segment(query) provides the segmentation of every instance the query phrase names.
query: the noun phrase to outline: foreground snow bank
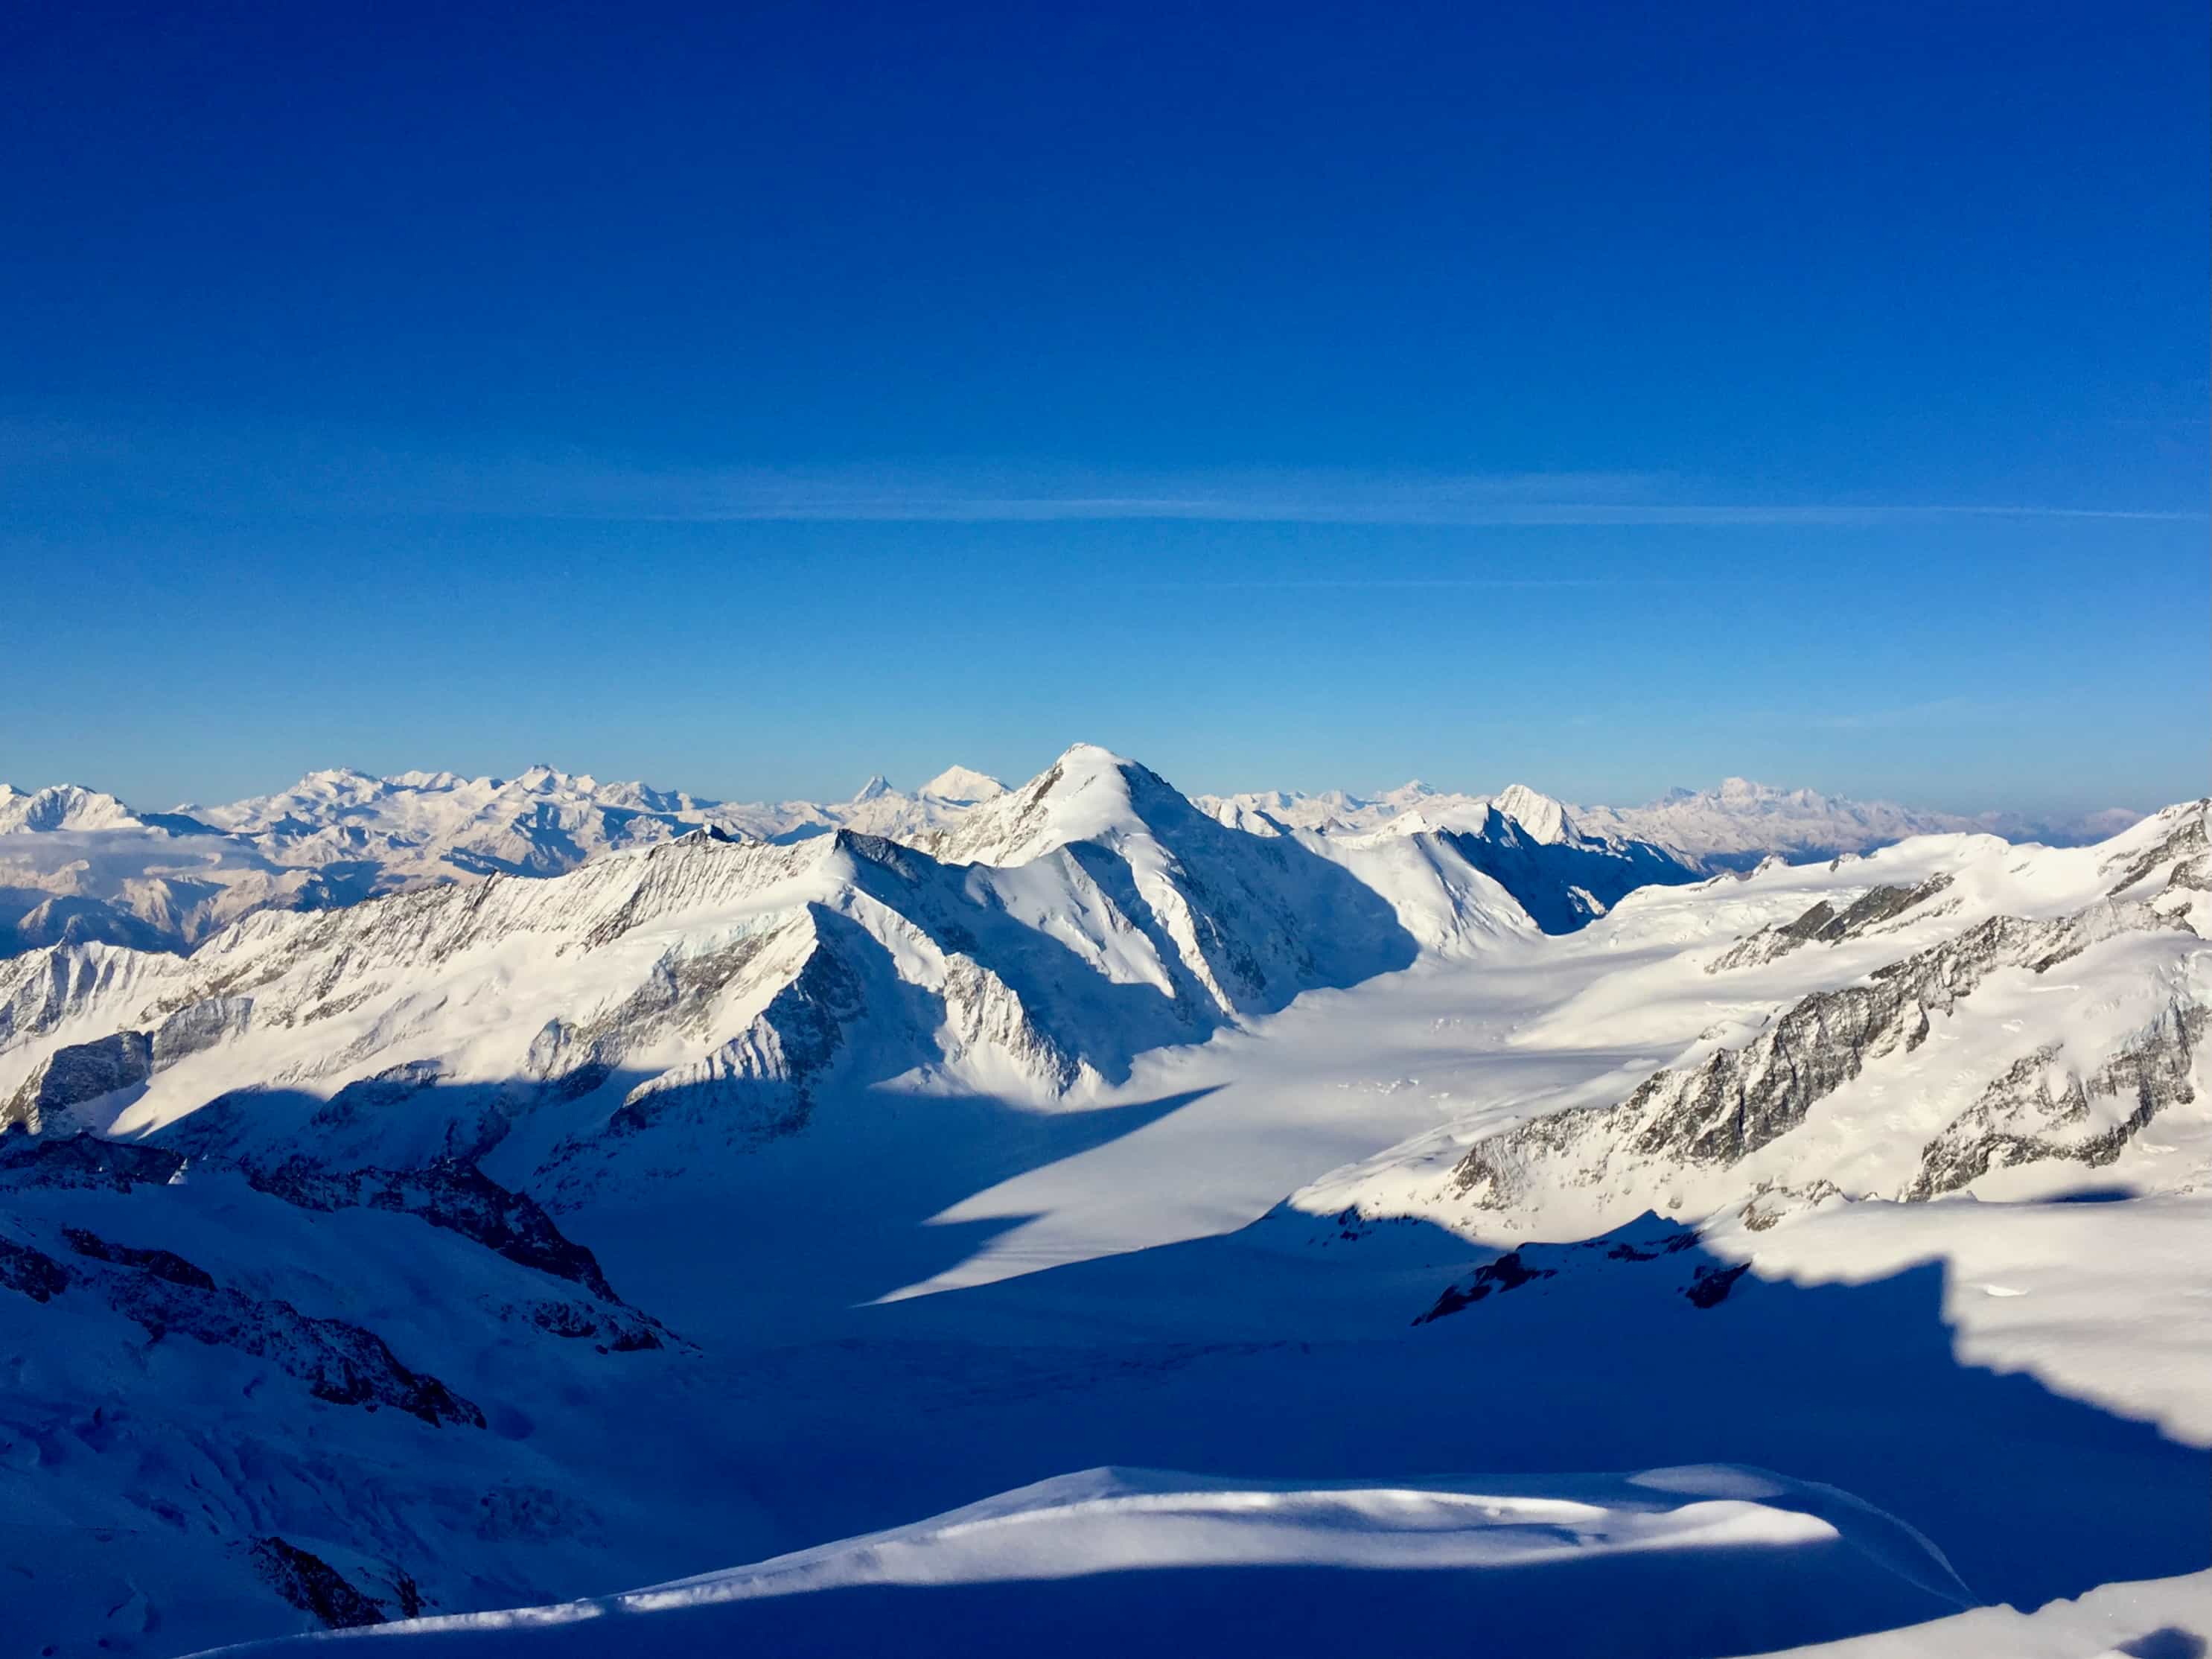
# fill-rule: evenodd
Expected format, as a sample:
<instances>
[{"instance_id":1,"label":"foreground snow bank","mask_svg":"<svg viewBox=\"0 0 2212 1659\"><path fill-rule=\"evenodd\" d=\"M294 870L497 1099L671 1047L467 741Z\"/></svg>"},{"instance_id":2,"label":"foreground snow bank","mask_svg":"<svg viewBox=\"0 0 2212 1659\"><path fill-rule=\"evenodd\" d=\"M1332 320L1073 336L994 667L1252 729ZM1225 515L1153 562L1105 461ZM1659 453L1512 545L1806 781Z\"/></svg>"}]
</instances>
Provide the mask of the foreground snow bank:
<instances>
[{"instance_id":1,"label":"foreground snow bank","mask_svg":"<svg viewBox=\"0 0 2212 1659\"><path fill-rule=\"evenodd\" d=\"M1770 1655L1767 1659L2199 1659L2212 1639L2212 1571L2161 1579L2108 1584L2075 1600L2055 1601L2030 1614L2006 1607L1980 1608L1920 1626Z\"/></svg>"},{"instance_id":2,"label":"foreground snow bank","mask_svg":"<svg viewBox=\"0 0 2212 1659\"><path fill-rule=\"evenodd\" d=\"M1619 1656L1702 1656L1840 1636L1942 1616L1972 1603L1940 1553L1907 1526L1836 1489L1727 1465L1632 1474L1304 1486L1107 1468L1061 1476L910 1525L624 1595L533 1608L432 1619L303 1641L405 1637L441 1655L739 1652L1000 1652L1048 1645L1060 1653L1118 1653L1165 1641L1183 1651L1335 1652L1383 1637L1390 1648L1463 1647L1473 1636L1488 1655L1600 1650ZM293 1648L277 1642L224 1650L237 1655Z\"/></svg>"}]
</instances>

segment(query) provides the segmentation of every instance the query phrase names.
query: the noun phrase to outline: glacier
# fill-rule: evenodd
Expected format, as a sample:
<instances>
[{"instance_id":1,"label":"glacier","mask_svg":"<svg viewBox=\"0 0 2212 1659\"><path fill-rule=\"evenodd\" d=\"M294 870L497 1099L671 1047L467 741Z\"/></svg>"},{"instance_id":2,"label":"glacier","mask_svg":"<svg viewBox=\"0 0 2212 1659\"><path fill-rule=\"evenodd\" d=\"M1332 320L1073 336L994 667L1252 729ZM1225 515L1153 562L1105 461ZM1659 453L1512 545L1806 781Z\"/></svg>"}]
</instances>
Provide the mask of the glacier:
<instances>
[{"instance_id":1,"label":"glacier","mask_svg":"<svg viewBox=\"0 0 2212 1659\"><path fill-rule=\"evenodd\" d=\"M0 961L0 1498L19 1582L0 1626L31 1652L173 1655L342 1630L491 1650L677 1650L704 1641L836 1652L924 1627L971 1651L977 1631L1092 1631L1095 1647L1268 1629L1288 1651L1382 1631L1441 1644L1479 1618L1493 1651L1685 1655L1840 1644L1836 1651L2027 1651L2091 1631L2108 1647L2187 1622L2212 1594L2203 1547L2212 1441L2207 1022L2212 866L2205 801L2180 804L2071 848L1955 827L1743 868L1530 790L1310 817L1290 798L1194 800L1134 761L1082 744L1015 787L956 769L910 796L872 784L842 817L734 818L708 803L544 773L513 795L447 775L319 775L283 799L154 819L86 793L18 796L15 840L199 848L268 878L286 837L350 846L381 872L339 902L210 908L191 939L64 932Z\"/></svg>"}]
</instances>

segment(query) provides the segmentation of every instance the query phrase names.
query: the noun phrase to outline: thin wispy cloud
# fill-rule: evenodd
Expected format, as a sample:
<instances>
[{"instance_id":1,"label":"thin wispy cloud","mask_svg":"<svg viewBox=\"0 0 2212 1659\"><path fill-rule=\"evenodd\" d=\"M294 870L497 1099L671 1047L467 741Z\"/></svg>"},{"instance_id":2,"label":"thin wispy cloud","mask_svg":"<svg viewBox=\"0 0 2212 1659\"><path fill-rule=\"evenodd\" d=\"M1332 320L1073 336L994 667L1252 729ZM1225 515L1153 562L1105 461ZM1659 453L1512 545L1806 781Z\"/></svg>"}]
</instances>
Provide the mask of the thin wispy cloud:
<instances>
[{"instance_id":1,"label":"thin wispy cloud","mask_svg":"<svg viewBox=\"0 0 2212 1659\"><path fill-rule=\"evenodd\" d=\"M21 417L0 420L0 474L16 501L61 508L135 497L174 510L231 513L241 507L307 516L388 515L683 524L771 522L981 524L1132 521L1413 526L1850 526L1966 518L2203 522L2205 512L2088 503L1830 502L1732 499L1729 491L1656 471L1422 472L1323 468L1159 471L941 462L816 468L639 465L583 453L465 458L404 453L327 435L120 428Z\"/></svg>"}]
</instances>

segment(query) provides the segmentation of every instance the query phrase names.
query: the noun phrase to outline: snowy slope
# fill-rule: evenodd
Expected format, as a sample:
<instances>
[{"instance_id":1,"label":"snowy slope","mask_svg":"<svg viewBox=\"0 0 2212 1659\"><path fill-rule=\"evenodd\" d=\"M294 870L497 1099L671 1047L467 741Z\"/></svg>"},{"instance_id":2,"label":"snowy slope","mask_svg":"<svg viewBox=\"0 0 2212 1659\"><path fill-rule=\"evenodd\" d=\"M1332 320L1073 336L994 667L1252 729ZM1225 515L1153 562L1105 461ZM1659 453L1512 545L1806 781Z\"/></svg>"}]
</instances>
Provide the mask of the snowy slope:
<instances>
[{"instance_id":1,"label":"snowy slope","mask_svg":"<svg viewBox=\"0 0 2212 1659\"><path fill-rule=\"evenodd\" d=\"M1417 781L1370 798L1333 790L1313 794L1276 791L1197 798L1203 807L1228 823L1310 829L1334 835L1364 833L1401 823L1416 828L1477 828L1492 807L1521 822L1538 840L1556 841L1562 834L1655 843L1713 869L1749 868L1771 854L1804 861L1869 851L1917 836L1953 833L1992 833L2011 840L2072 845L2102 840L2130 826L2141 815L2121 808L2064 817L1992 812L1973 817L1940 813L1731 778L1706 791L1676 789L1657 801L1634 806L1566 806L1522 785L1513 785L1494 796L1437 791Z\"/></svg>"},{"instance_id":2,"label":"snowy slope","mask_svg":"<svg viewBox=\"0 0 2212 1659\"><path fill-rule=\"evenodd\" d=\"M1162 1644L1181 1651L1326 1651L1365 1642L1380 1628L1402 1650L1453 1649L1479 1623L1483 1653L1503 1656L1599 1650L1630 1658L1739 1650L1776 1630L1877 1628L1969 1604L1971 1597L1938 1553L1910 1529L1842 1492L1742 1469L1705 1466L1614 1476L1292 1486L1107 1468L1059 1477L908 1526L616 1597L392 1626L378 1632L396 1655L425 1645L460 1656L770 1650L783 1653L1054 1651L1106 1656ZM313 1640L228 1650L239 1654L319 1651Z\"/></svg>"},{"instance_id":3,"label":"snowy slope","mask_svg":"<svg viewBox=\"0 0 2212 1659\"><path fill-rule=\"evenodd\" d=\"M1331 1178L1297 1199L1300 1211L1417 1213L1477 1237L1586 1237L1648 1208L1698 1216L1735 1204L1754 1227L1833 1197L1918 1202L1954 1194L2031 1198L2081 1185L2094 1170L2157 1191L2188 1191L2212 1178L2212 1112L2203 1097L2204 1037L2212 1007L2212 960L2197 930L2212 905L2204 804L2163 811L2100 847L2016 849L1989 837L1925 838L1830 866L1774 867L1697 890L1644 889L1576 941L1577 951L1626 951L1653 939L1691 945L1642 969L1607 975L1513 1034L1518 1047L1627 1042L1661 1048L1668 1063L1590 1103L1528 1115L1503 1098L1439 1136ZM1711 939L1716 919L1734 936Z\"/></svg>"},{"instance_id":4,"label":"snowy slope","mask_svg":"<svg viewBox=\"0 0 2212 1659\"><path fill-rule=\"evenodd\" d=\"M1224 829L1140 767L1081 748L1025 790L981 806L947 854L995 863L957 863L847 830L788 844L731 840L710 828L542 881L512 877L421 890L319 915L258 914L179 959L70 945L27 954L0 970L0 1118L41 1129L73 1125L271 1158L291 1152L389 1164L499 1150L514 1173L573 1188L625 1167L729 1155L805 1127L819 1098L884 1085L909 1095L979 1092L1045 1106L1127 1081L1136 1057L1284 1007L1304 991L1354 983L1529 924L1511 896L1427 837L1345 853Z\"/></svg>"},{"instance_id":5,"label":"snowy slope","mask_svg":"<svg viewBox=\"0 0 2212 1659\"><path fill-rule=\"evenodd\" d=\"M423 884L478 879L492 874L555 876L608 853L652 846L708 825L736 836L787 842L843 829L904 840L927 835L1004 791L994 779L956 766L906 795L874 779L849 802L750 805L705 800L635 783L607 783L539 765L512 780L419 771L382 779L345 769L317 772L270 796L164 814L138 813L112 797L68 785L24 793L0 785L0 957L56 943L109 942L142 949L186 949L244 915L263 909L321 910Z\"/></svg>"},{"instance_id":6,"label":"snowy slope","mask_svg":"<svg viewBox=\"0 0 2212 1659\"><path fill-rule=\"evenodd\" d=\"M235 802L149 814L101 793L68 784L27 793L0 784L0 957L52 943L98 940L144 949L184 949L257 909L325 909L424 884L503 874L557 875L611 852L655 845L704 825L745 837L789 842L844 828L962 858L1004 862L1013 844L989 854L996 830L948 840L971 810L998 802L993 823L1009 823L1004 784L956 765L907 793L874 777L848 801L741 804L539 767L510 779L424 770L379 778L346 768L311 773L284 790ZM1571 807L1522 784L1488 796L1438 793L1417 781L1373 797L1275 792L1194 798L1200 810L1227 825L1264 836L1306 830L1334 837L1442 830L1490 841L1500 831L1534 845L1667 848L1667 855L1711 868L1747 867L1773 852L1806 858L1869 849L1917 834L1976 830L2071 844L2121 830L2135 815L2119 811L2048 823L1996 813L1970 820L1729 780L1719 788L1636 808Z\"/></svg>"},{"instance_id":7,"label":"snowy slope","mask_svg":"<svg viewBox=\"0 0 2212 1659\"><path fill-rule=\"evenodd\" d=\"M707 826L544 878L496 874L315 914L254 914L179 957L90 942L33 950L0 968L0 1487L24 1581L0 1617L9 1645L152 1656L372 1619L550 1606L690 1572L711 1577L637 1629L730 1616L771 1646L837 1607L955 1591L973 1615L1104 1628L1162 1607L1292 1620L1285 1634L1454 1629L1479 1600L1547 1628L1619 1605L1649 1652L1749 1651L1944 1614L1863 1548L1863 1528L1718 1552L1619 1477L1575 1477L1592 1510L1552 1567L1479 1567L1528 1539L1462 1500L1570 1499L1548 1471L1746 1463L1788 1472L1743 1501L1760 1528L1802 1525L1803 1481L1845 1487L1930 1540L1976 1601L2039 1602L2202 1567L2212 1364L2203 1234L2212 1161L2201 1036L2209 844L2201 802L2079 850L1947 835L1840 860L1628 890L1638 854L1525 798L1468 826L1346 834L1224 825L1137 764L1081 744L1028 786L974 803L911 847L844 830L779 845ZM1129 1583L1011 1578L1031 1536L1048 1559L1102 1547L1085 1503L1133 1501ZM889 1529L938 1590L865 1584L875 1545L817 1550L805 1595L732 1593L790 1553ZM1212 1472L1084 1494L1018 1491L1053 1472L1106 1466ZM945 1514L992 1491L1039 1517L945 1534ZM617 1608L482 1638L586 1644ZM1565 859L1625 888L1575 915ZM1713 1589L1656 1600L1642 1562ZM1223 1600L1165 1602L1218 1571ZM1236 1588L1274 1549L1298 1564Z\"/></svg>"}]
</instances>

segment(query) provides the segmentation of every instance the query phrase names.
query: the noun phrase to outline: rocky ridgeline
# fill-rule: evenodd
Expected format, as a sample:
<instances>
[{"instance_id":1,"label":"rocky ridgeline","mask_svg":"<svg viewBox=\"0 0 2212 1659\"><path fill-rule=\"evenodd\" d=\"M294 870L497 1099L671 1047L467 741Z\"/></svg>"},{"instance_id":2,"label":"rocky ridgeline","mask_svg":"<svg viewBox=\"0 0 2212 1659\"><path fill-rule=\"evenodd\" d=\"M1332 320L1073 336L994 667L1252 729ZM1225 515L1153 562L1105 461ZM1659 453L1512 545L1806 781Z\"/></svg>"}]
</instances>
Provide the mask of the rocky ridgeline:
<instances>
[{"instance_id":1,"label":"rocky ridgeline","mask_svg":"<svg viewBox=\"0 0 2212 1659\"><path fill-rule=\"evenodd\" d=\"M435 1378L407 1368L376 1334L342 1320L307 1316L288 1302L256 1297L218 1285L211 1275L169 1250L113 1243L82 1228L69 1227L63 1233L77 1261L69 1267L33 1245L0 1238L0 1285L44 1304L81 1291L139 1326L156 1342L175 1334L270 1362L324 1402L372 1409L389 1406L433 1425L485 1426L483 1413Z\"/></svg>"},{"instance_id":2,"label":"rocky ridgeline","mask_svg":"<svg viewBox=\"0 0 2212 1659\"><path fill-rule=\"evenodd\" d=\"M1813 1107L1888 1054L1917 1051L1942 1018L2003 969L2044 975L2099 945L2131 934L2191 934L2194 895L2204 890L2208 865L2204 805L2178 810L2169 833L2107 865L2107 897L2060 918L1992 915L1949 939L1878 969L1860 982L1806 995L1787 1006L1747 1043L1716 1049L1694 1065L1659 1070L1621 1102L1539 1117L1473 1142L1449 1172L1444 1195L1463 1209L1505 1214L1567 1189L1621 1191L1664 1184L1670 1171L1729 1170L1802 1126ZM1896 1195L1916 1200L1960 1189L1994 1170L2042 1161L2108 1165L2161 1110L2192 1101L2194 1056L2212 1012L2179 994L2094 1065L2066 1066L2057 1045L2044 1044L1991 1080L1979 1098L1925 1144L1915 1174ZM1911 888L1877 886L1839 909L1819 902L1789 924L1753 933L1711 964L1720 972L1768 961L1795 950L1863 937L1907 917L1927 918L1950 884L1941 875Z\"/></svg>"}]
</instances>

